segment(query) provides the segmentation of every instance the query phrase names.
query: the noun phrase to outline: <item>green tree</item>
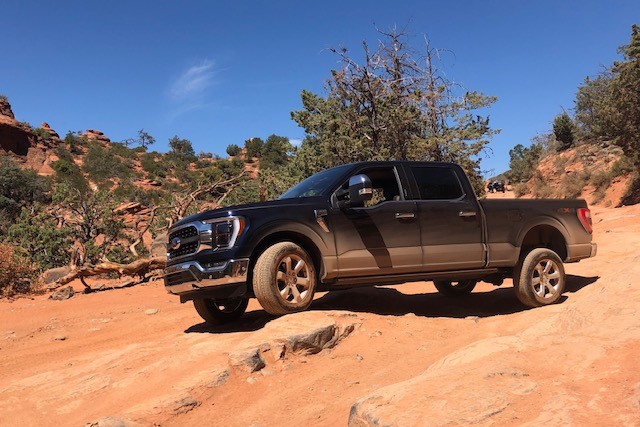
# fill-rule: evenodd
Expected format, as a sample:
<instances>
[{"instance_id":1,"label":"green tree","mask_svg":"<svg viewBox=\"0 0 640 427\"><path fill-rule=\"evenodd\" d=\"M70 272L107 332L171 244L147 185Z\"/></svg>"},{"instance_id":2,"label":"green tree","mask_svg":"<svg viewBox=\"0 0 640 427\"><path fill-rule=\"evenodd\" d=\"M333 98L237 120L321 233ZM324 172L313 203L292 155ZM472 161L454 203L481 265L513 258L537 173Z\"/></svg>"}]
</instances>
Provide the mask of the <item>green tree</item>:
<instances>
[{"instance_id":1,"label":"green tree","mask_svg":"<svg viewBox=\"0 0 640 427\"><path fill-rule=\"evenodd\" d=\"M615 76L611 83L611 95L613 110L611 117L611 130L616 142L632 160L634 164L640 168L640 27L633 24L630 43L620 48L621 54L622 52L625 60L613 62L612 72Z\"/></svg>"},{"instance_id":2,"label":"green tree","mask_svg":"<svg viewBox=\"0 0 640 427\"><path fill-rule=\"evenodd\" d=\"M245 146L247 153L247 158L250 159L254 157L261 157L263 148L264 142L261 138L253 137L245 140Z\"/></svg>"},{"instance_id":3,"label":"green tree","mask_svg":"<svg viewBox=\"0 0 640 427\"><path fill-rule=\"evenodd\" d=\"M4 233L9 225L15 221L23 208L33 205L35 203L46 203L50 201L49 193L51 186L50 180L38 175L35 171L28 169L21 169L15 161L5 155L0 155L0 232Z\"/></svg>"},{"instance_id":4,"label":"green tree","mask_svg":"<svg viewBox=\"0 0 640 427\"><path fill-rule=\"evenodd\" d=\"M529 147L524 147L523 145L519 144L509 151L510 161L509 165L510 170L504 174L510 182L515 183L527 180L532 176L535 171L542 153L542 146L539 142L535 142Z\"/></svg>"},{"instance_id":5,"label":"green tree","mask_svg":"<svg viewBox=\"0 0 640 427\"><path fill-rule=\"evenodd\" d=\"M155 138L145 131L143 130L145 129L140 129L138 132L138 137L137 141L140 146L144 149L146 150L149 146L155 143Z\"/></svg>"},{"instance_id":6,"label":"green tree","mask_svg":"<svg viewBox=\"0 0 640 427\"><path fill-rule=\"evenodd\" d=\"M182 156L191 158L195 158L195 152L192 145L191 141L184 139L180 138L176 135L169 140L169 145L171 153Z\"/></svg>"},{"instance_id":7,"label":"green tree","mask_svg":"<svg viewBox=\"0 0 640 427\"><path fill-rule=\"evenodd\" d=\"M288 138L272 134L268 137L263 146L260 162L260 168L271 169L286 165L294 149Z\"/></svg>"},{"instance_id":8,"label":"green tree","mask_svg":"<svg viewBox=\"0 0 640 427\"><path fill-rule=\"evenodd\" d=\"M227 146L226 151L229 156L238 156L241 152L241 148L236 144L231 144Z\"/></svg>"},{"instance_id":9,"label":"green tree","mask_svg":"<svg viewBox=\"0 0 640 427\"><path fill-rule=\"evenodd\" d=\"M362 160L421 160L452 161L460 163L470 175L478 192L484 191L479 168L480 157L490 138L499 131L489 127L489 118L477 114L476 110L490 106L497 99L474 91L464 90L449 80L444 72L438 68L439 51L426 43L424 53L419 54L409 47L406 35L395 31L388 33L380 32L381 39L374 50L363 42L363 61L359 62L351 56L346 48L331 49L341 60L344 67L339 70L332 70L327 85L329 92L325 98L307 91L302 92L302 110L292 112L292 118L305 130L306 135L297 156L299 167L305 175L333 165Z\"/></svg>"},{"instance_id":10,"label":"green tree","mask_svg":"<svg viewBox=\"0 0 640 427\"><path fill-rule=\"evenodd\" d=\"M69 262L70 254L69 250L73 241L73 234L72 229L66 226L60 226L58 221L53 215L46 212L41 207L37 209L23 208L20 215L15 224L10 226L8 232L8 241L20 248L24 253L29 255L30 259L40 271L65 265Z\"/></svg>"},{"instance_id":11,"label":"green tree","mask_svg":"<svg viewBox=\"0 0 640 427\"><path fill-rule=\"evenodd\" d=\"M555 117L553 124L553 130L555 137L559 144L558 147L558 151L562 151L571 148L575 141L575 131L576 127L573 121L565 111L563 113Z\"/></svg>"}]
</instances>

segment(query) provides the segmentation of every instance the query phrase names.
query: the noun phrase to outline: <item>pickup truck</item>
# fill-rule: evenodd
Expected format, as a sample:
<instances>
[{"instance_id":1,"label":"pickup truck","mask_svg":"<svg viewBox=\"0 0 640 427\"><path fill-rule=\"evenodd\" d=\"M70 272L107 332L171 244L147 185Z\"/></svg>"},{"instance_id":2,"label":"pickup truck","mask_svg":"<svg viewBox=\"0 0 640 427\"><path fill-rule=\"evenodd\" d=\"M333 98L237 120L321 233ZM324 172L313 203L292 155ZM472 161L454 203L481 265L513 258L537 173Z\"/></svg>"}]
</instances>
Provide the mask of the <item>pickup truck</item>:
<instances>
[{"instance_id":1,"label":"pickup truck","mask_svg":"<svg viewBox=\"0 0 640 427\"><path fill-rule=\"evenodd\" d=\"M165 286L169 293L179 295L181 302L192 301L198 314L208 323L219 324L237 319L245 312L249 298L256 297L266 312L277 316L309 308L315 292L418 281L433 281L438 291L447 297L469 294L480 280L500 286L505 278L512 278L516 296L525 306L536 307L558 302L565 288L564 264L595 256L597 247L592 241L592 222L585 200L516 200L510 199L478 200L466 175L458 164L439 162L385 161L352 163L324 170L302 181L275 200L210 210L184 218L172 226L168 232Z\"/></svg>"}]
</instances>

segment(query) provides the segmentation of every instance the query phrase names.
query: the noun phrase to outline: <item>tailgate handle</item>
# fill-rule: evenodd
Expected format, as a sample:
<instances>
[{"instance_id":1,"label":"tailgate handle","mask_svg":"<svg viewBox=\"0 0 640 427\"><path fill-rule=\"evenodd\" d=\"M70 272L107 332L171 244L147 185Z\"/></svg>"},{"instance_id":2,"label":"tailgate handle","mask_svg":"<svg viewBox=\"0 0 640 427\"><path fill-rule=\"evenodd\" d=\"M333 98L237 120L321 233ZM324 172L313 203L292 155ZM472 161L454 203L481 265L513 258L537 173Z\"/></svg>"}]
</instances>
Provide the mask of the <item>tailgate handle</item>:
<instances>
[{"instance_id":1,"label":"tailgate handle","mask_svg":"<svg viewBox=\"0 0 640 427\"><path fill-rule=\"evenodd\" d=\"M399 212L395 213L395 218L398 219L408 219L415 218L415 214L411 212Z\"/></svg>"},{"instance_id":2,"label":"tailgate handle","mask_svg":"<svg viewBox=\"0 0 640 427\"><path fill-rule=\"evenodd\" d=\"M474 217L478 214L474 211L460 211L459 213L459 217L467 218L468 217Z\"/></svg>"}]
</instances>

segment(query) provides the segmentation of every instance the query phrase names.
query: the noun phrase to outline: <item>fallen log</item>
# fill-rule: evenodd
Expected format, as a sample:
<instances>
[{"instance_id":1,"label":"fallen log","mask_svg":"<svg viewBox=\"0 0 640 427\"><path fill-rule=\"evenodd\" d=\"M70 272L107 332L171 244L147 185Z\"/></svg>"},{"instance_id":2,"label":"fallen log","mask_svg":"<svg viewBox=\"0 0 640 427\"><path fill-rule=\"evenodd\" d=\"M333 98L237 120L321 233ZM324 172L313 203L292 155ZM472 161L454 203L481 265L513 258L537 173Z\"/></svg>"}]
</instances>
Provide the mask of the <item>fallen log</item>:
<instances>
[{"instance_id":1,"label":"fallen log","mask_svg":"<svg viewBox=\"0 0 640 427\"><path fill-rule=\"evenodd\" d=\"M119 276L132 276L137 275L142 276L148 272L154 270L163 269L166 265L166 259L161 257L139 259L129 264L122 264L106 261L95 265L89 264L79 267L52 283L47 289L54 290L78 278L82 281L86 288L87 286L83 279L87 277L110 273L115 273Z\"/></svg>"}]
</instances>

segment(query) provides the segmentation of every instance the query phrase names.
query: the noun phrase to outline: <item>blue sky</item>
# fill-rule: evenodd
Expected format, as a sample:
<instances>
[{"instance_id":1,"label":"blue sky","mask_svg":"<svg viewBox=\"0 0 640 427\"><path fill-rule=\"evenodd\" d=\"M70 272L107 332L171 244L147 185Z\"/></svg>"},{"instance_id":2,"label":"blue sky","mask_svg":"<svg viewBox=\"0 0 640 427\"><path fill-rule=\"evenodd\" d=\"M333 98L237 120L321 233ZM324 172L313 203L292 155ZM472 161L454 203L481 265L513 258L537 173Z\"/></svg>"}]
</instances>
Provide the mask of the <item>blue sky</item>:
<instances>
[{"instance_id":1,"label":"blue sky","mask_svg":"<svg viewBox=\"0 0 640 427\"><path fill-rule=\"evenodd\" d=\"M527 145L535 134L550 130L554 115L572 108L576 89L587 75L593 75L617 58L617 46L628 42L632 23L640 24L640 1L392 1L180 1L82 1L38 2L25 0L18 2L4 2L0 9L4 43L0 55L0 93L8 96L18 119L37 125L46 120L59 133L90 128L101 129L114 141L134 137L142 127L157 139L154 150L167 151L167 140L175 134L191 140L195 150L223 154L228 143L242 145L245 139L255 136L264 138L273 133L299 141L305 134L290 118L290 111L301 108L300 93L304 88L321 94L330 69L338 67L337 58L325 49L342 44L357 52L363 39L374 45L377 39L374 28L407 27L418 48L425 33L434 47L451 50L456 55L445 55L443 64L448 77L468 88L499 97L489 111L492 126L503 130L490 144L493 153L482 161L488 175L508 169L508 150L519 143Z\"/></svg>"}]
</instances>

